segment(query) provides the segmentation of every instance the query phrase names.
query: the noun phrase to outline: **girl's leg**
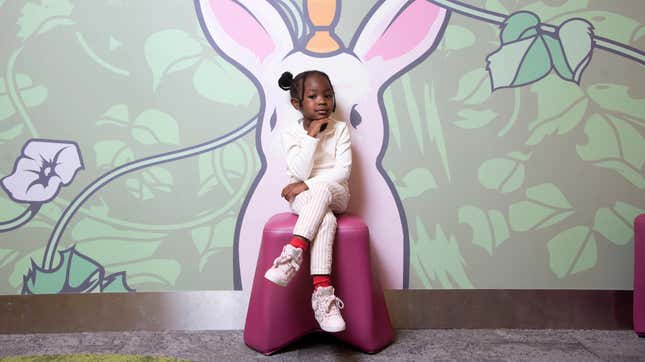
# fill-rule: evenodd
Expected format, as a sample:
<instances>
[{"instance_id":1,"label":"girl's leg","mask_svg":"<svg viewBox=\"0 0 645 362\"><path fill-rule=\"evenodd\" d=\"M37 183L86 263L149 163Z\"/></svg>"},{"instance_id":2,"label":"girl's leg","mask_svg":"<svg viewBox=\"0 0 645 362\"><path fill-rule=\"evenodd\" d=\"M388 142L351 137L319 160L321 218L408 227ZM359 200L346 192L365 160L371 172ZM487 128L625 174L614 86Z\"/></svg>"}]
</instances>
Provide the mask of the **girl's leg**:
<instances>
[{"instance_id":1,"label":"girl's leg","mask_svg":"<svg viewBox=\"0 0 645 362\"><path fill-rule=\"evenodd\" d=\"M300 215L293 234L313 236L311 247L311 273L314 277L314 291L312 295L312 307L316 319L322 329L328 332L339 332L347 328L340 312L344 305L340 298L336 297L334 289L331 285L330 277L332 265L332 251L337 225L336 218L333 212L342 212L346 209L350 194L341 186L337 184L322 184L313 186L305 192L310 192L307 199L308 203L304 205L299 205L294 201L292 208L300 207ZM306 198L302 198L303 203Z\"/></svg>"},{"instance_id":2,"label":"girl's leg","mask_svg":"<svg viewBox=\"0 0 645 362\"><path fill-rule=\"evenodd\" d=\"M323 241L318 243L321 250L313 253L312 257L319 259L322 263L318 263L312 259L311 265L321 270L328 275L331 270L331 248L333 243L336 227L335 217L330 210L340 212L345 210L348 203L349 195L343 187L337 184L317 184L297 196L291 205L292 209L299 214L298 220L294 229L294 237L283 249L281 255L275 259L273 265L265 274L265 278L281 286L286 286L292 279L302 263L302 254L307 248L308 241L303 241L300 237L310 240L320 238L316 235L320 234ZM324 231L319 233L321 227Z\"/></svg>"},{"instance_id":3,"label":"girl's leg","mask_svg":"<svg viewBox=\"0 0 645 362\"><path fill-rule=\"evenodd\" d=\"M336 218L331 210L327 209L311 247L311 258L310 265L311 275L331 275L332 259L333 243L335 236L337 225Z\"/></svg>"},{"instance_id":4,"label":"girl's leg","mask_svg":"<svg viewBox=\"0 0 645 362\"><path fill-rule=\"evenodd\" d=\"M294 234L305 238L310 241L313 240L328 210L339 213L344 211L347 207L349 199L349 194L345 188L338 184L332 183L322 183L313 185L310 189L305 191L297 196L291 205L292 209L299 214L298 219L294 228Z\"/></svg>"}]
</instances>

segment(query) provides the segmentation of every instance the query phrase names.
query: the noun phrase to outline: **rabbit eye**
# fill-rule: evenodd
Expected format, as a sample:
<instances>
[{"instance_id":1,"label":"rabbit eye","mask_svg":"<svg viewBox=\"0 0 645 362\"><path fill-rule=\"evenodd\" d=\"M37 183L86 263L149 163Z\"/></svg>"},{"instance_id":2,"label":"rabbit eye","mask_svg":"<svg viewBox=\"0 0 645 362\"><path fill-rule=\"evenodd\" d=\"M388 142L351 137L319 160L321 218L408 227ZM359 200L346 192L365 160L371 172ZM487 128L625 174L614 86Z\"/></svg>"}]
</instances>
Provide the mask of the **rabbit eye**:
<instances>
[{"instance_id":1,"label":"rabbit eye","mask_svg":"<svg viewBox=\"0 0 645 362\"><path fill-rule=\"evenodd\" d=\"M362 117L358 111L356 110L357 104L353 104L350 114L350 122L352 126L353 126L356 130L358 126L362 121Z\"/></svg>"}]
</instances>

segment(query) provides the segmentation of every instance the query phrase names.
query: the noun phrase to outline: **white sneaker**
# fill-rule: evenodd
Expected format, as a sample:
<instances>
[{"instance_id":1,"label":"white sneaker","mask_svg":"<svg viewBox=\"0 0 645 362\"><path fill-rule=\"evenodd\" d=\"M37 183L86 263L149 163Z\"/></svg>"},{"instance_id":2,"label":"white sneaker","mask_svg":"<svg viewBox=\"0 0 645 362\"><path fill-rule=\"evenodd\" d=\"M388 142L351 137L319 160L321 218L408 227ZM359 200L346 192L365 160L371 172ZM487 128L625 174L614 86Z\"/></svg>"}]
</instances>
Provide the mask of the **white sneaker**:
<instances>
[{"instance_id":1,"label":"white sneaker","mask_svg":"<svg viewBox=\"0 0 645 362\"><path fill-rule=\"evenodd\" d=\"M275 259L271 268L265 273L264 277L274 283L284 287L292 280L298 270L299 270L303 260L302 253L303 255L303 250L299 248L295 247L290 244L286 244L283 248L280 256Z\"/></svg>"},{"instance_id":2,"label":"white sneaker","mask_svg":"<svg viewBox=\"0 0 645 362\"><path fill-rule=\"evenodd\" d=\"M346 325L339 310L344 308L344 304L341 299L334 295L334 289L331 285L327 287L320 287L315 290L312 296L312 307L314 311L316 320L317 320L322 330L329 332L339 332L345 330Z\"/></svg>"}]
</instances>

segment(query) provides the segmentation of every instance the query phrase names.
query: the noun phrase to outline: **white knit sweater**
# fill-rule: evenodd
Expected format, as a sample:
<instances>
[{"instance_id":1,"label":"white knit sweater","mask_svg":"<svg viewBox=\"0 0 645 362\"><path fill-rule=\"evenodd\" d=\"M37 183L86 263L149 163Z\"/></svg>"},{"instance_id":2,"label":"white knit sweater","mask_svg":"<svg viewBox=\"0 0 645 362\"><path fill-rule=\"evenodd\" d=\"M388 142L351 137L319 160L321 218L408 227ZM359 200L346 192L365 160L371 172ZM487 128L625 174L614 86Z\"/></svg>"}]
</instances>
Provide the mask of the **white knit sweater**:
<instances>
[{"instance_id":1,"label":"white knit sweater","mask_svg":"<svg viewBox=\"0 0 645 362\"><path fill-rule=\"evenodd\" d=\"M352 160L350 135L347 126L344 122L336 121L329 122L327 128L318 134L315 138L308 135L302 124L303 120L301 118L296 125L285 130L282 136L283 147L286 155L287 173L292 182L304 181L308 187L316 183L325 182L335 182L348 189L348 181L350 176Z\"/></svg>"}]
</instances>

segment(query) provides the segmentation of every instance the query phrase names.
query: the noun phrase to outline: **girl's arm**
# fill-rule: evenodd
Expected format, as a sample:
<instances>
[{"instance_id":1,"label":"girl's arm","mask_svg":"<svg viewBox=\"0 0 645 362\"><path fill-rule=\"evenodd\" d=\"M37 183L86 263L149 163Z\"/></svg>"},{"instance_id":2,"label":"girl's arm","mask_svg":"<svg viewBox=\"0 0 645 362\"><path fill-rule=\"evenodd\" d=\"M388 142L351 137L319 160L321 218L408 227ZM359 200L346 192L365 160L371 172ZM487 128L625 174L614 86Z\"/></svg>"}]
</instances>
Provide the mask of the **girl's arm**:
<instances>
[{"instance_id":1,"label":"girl's arm","mask_svg":"<svg viewBox=\"0 0 645 362\"><path fill-rule=\"evenodd\" d=\"M283 134L282 141L286 156L286 160L288 171L296 178L302 181L306 180L309 176L313 167L313 156L319 141L317 138L314 138L307 135L299 137L286 130Z\"/></svg>"},{"instance_id":2,"label":"girl's arm","mask_svg":"<svg viewBox=\"0 0 645 362\"><path fill-rule=\"evenodd\" d=\"M349 131L346 125L343 125L340 130L340 133L338 141L336 145L335 155L336 159L334 167L316 176L304 181L309 188L313 184L319 182L330 182L341 183L348 180L350 176L352 163L351 142Z\"/></svg>"}]
</instances>

